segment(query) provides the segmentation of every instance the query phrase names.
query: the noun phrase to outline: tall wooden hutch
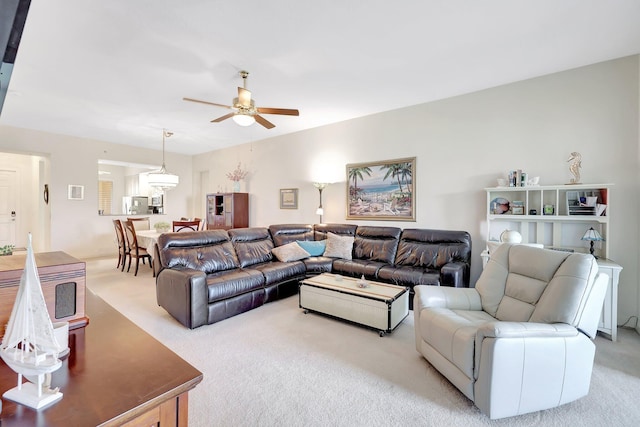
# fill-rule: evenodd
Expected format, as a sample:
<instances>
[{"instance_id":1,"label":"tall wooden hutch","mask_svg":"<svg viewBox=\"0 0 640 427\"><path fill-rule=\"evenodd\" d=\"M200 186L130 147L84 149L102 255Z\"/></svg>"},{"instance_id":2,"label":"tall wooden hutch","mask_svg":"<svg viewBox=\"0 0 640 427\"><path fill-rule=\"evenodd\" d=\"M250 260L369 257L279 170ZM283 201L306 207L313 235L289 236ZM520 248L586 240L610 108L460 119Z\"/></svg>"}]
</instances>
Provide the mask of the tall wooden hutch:
<instances>
[{"instance_id":1,"label":"tall wooden hutch","mask_svg":"<svg viewBox=\"0 0 640 427\"><path fill-rule=\"evenodd\" d=\"M243 228L249 226L249 200L248 193L215 193L206 195L207 229L222 229Z\"/></svg>"}]
</instances>

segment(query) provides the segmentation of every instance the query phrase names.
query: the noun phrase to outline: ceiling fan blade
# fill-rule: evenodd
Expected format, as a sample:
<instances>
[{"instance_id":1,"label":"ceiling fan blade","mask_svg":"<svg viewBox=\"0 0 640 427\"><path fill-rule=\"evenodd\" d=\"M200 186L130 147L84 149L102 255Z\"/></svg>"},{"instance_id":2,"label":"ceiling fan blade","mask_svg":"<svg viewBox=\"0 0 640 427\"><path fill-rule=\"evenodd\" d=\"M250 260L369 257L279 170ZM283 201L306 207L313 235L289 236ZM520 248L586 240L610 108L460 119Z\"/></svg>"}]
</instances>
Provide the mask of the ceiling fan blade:
<instances>
[{"instance_id":1,"label":"ceiling fan blade","mask_svg":"<svg viewBox=\"0 0 640 427\"><path fill-rule=\"evenodd\" d=\"M238 87L238 99L241 105L248 108L251 106L251 92L248 90L244 88L240 87Z\"/></svg>"},{"instance_id":2,"label":"ceiling fan blade","mask_svg":"<svg viewBox=\"0 0 640 427\"><path fill-rule=\"evenodd\" d=\"M296 109L291 109L273 108L261 107L256 109L258 112L264 114L275 114L284 115L299 116L299 111Z\"/></svg>"},{"instance_id":3,"label":"ceiling fan blade","mask_svg":"<svg viewBox=\"0 0 640 427\"><path fill-rule=\"evenodd\" d=\"M231 108L233 108L230 106L221 104L205 101L189 98L184 97L183 100L192 102L201 103L203 104L217 106L230 109Z\"/></svg>"},{"instance_id":4,"label":"ceiling fan blade","mask_svg":"<svg viewBox=\"0 0 640 427\"><path fill-rule=\"evenodd\" d=\"M275 127L275 125L259 115L255 114L257 115L254 115L255 120L261 125L268 129Z\"/></svg>"},{"instance_id":5,"label":"ceiling fan blade","mask_svg":"<svg viewBox=\"0 0 640 427\"><path fill-rule=\"evenodd\" d=\"M216 119L210 121L213 123L221 122L222 121L232 117L235 115L235 112L234 112L227 114Z\"/></svg>"}]
</instances>

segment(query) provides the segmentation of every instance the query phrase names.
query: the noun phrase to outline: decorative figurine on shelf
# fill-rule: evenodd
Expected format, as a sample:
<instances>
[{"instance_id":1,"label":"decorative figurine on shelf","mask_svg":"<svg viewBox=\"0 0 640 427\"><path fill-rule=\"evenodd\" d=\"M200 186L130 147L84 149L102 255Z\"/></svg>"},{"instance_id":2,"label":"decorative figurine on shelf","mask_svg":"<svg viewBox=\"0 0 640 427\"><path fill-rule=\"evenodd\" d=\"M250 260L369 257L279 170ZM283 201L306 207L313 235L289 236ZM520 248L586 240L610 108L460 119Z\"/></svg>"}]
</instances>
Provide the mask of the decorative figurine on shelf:
<instances>
[{"instance_id":1,"label":"decorative figurine on shelf","mask_svg":"<svg viewBox=\"0 0 640 427\"><path fill-rule=\"evenodd\" d=\"M580 178L581 158L581 154L577 152L572 152L568 160L569 164L569 170L573 177L570 181L570 184L580 184Z\"/></svg>"}]
</instances>

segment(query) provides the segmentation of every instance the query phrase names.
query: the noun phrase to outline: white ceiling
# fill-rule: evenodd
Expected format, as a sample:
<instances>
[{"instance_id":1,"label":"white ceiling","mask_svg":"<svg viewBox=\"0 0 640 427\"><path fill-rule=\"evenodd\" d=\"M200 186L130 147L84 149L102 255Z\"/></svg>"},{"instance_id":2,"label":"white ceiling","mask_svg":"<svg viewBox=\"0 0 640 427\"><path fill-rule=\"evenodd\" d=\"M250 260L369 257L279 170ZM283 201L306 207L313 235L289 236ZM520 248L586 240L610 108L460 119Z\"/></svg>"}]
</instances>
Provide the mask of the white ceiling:
<instances>
[{"instance_id":1,"label":"white ceiling","mask_svg":"<svg viewBox=\"0 0 640 427\"><path fill-rule=\"evenodd\" d=\"M163 127L175 132L167 142L167 151L195 154L452 96L624 56L640 53L640 0L409 0L334 0L314 1L292 0L181 0L33 0L0 119L2 124L155 149L161 149ZM251 73L248 84L258 107L299 108L300 117L265 115L277 126L270 131L256 124L244 129L230 120L215 124L209 121L227 113L226 109L182 101L184 96L230 105L242 81L237 72L244 69Z\"/></svg>"}]
</instances>

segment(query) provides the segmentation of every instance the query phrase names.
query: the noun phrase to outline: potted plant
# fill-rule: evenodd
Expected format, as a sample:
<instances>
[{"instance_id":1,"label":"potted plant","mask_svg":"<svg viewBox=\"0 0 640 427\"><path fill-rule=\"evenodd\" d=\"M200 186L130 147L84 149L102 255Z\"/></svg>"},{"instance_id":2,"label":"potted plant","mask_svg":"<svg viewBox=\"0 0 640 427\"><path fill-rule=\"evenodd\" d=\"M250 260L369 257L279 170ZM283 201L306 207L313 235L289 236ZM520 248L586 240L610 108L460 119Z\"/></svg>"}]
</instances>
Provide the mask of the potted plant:
<instances>
[{"instance_id":1,"label":"potted plant","mask_svg":"<svg viewBox=\"0 0 640 427\"><path fill-rule=\"evenodd\" d=\"M233 192L240 192L240 181L245 179L248 174L248 170L242 170L240 161L235 170L226 174L227 178L233 182Z\"/></svg>"},{"instance_id":2,"label":"potted plant","mask_svg":"<svg viewBox=\"0 0 640 427\"><path fill-rule=\"evenodd\" d=\"M155 230L159 233L162 233L170 231L171 227L171 226L169 223L165 222L157 222L159 223L155 223L154 226Z\"/></svg>"},{"instance_id":3,"label":"potted plant","mask_svg":"<svg viewBox=\"0 0 640 427\"><path fill-rule=\"evenodd\" d=\"M0 247L0 256L12 255L13 253L13 249L16 247L13 245L5 245Z\"/></svg>"}]
</instances>

